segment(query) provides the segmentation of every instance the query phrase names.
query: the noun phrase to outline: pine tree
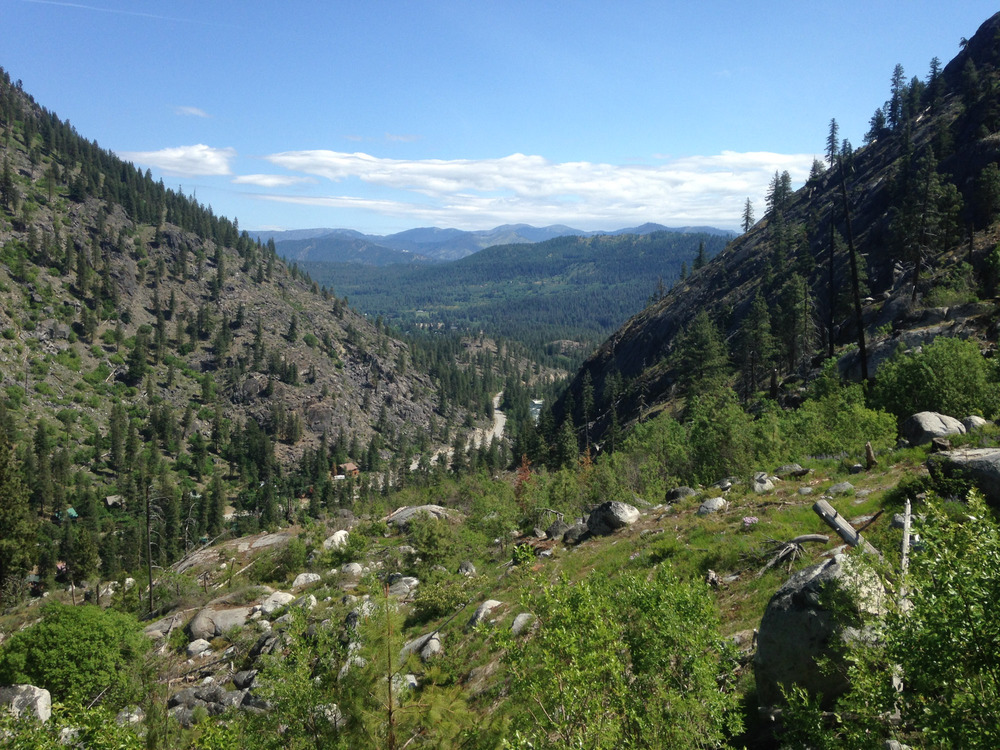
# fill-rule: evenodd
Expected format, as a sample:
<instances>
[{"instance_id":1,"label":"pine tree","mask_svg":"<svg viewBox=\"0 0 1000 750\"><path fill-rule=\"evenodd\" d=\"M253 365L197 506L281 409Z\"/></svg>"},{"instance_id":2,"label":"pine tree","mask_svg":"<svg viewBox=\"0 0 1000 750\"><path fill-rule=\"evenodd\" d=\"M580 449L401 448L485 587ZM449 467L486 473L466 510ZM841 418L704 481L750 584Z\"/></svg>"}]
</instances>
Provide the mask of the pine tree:
<instances>
[{"instance_id":1,"label":"pine tree","mask_svg":"<svg viewBox=\"0 0 1000 750\"><path fill-rule=\"evenodd\" d=\"M0 605L6 607L19 588L18 584L31 567L33 554L36 547L36 525L31 513L27 489L23 480L22 471L13 446L4 435L0 435Z\"/></svg>"},{"instance_id":2,"label":"pine tree","mask_svg":"<svg viewBox=\"0 0 1000 750\"><path fill-rule=\"evenodd\" d=\"M748 232L754 223L754 212L752 203L749 197L747 196L742 217L742 228L744 233Z\"/></svg>"},{"instance_id":3,"label":"pine tree","mask_svg":"<svg viewBox=\"0 0 1000 750\"><path fill-rule=\"evenodd\" d=\"M724 339L706 311L701 309L678 338L677 347L672 357L678 376L678 383L689 397L695 393L711 389L727 377L729 370L729 358Z\"/></svg>"},{"instance_id":4,"label":"pine tree","mask_svg":"<svg viewBox=\"0 0 1000 750\"><path fill-rule=\"evenodd\" d=\"M758 291L751 304L749 312L743 319L738 336L738 354L744 390L744 398L749 399L756 393L760 384L769 373L773 363L775 348L775 343L771 328L771 318L764 296Z\"/></svg>"},{"instance_id":5,"label":"pine tree","mask_svg":"<svg viewBox=\"0 0 1000 750\"><path fill-rule=\"evenodd\" d=\"M829 131L826 142L826 157L830 166L833 166L835 160L839 153L840 148L839 135L839 127L835 118L831 118L829 127Z\"/></svg>"}]
</instances>

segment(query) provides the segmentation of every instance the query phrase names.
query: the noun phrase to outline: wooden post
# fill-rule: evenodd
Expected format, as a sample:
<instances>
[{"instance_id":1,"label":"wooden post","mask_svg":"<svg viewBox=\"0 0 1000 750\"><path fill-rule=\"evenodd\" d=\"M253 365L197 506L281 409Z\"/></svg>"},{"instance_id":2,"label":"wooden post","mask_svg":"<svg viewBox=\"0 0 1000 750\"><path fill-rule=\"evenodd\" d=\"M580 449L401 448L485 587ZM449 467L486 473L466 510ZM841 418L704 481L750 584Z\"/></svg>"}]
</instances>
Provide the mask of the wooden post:
<instances>
[{"instance_id":1,"label":"wooden post","mask_svg":"<svg viewBox=\"0 0 1000 750\"><path fill-rule=\"evenodd\" d=\"M908 497L905 502L901 565L901 579L899 597L899 604L901 612L906 612L911 608L907 596L907 584L908 562L910 542L911 510L911 503Z\"/></svg>"},{"instance_id":2,"label":"wooden post","mask_svg":"<svg viewBox=\"0 0 1000 750\"><path fill-rule=\"evenodd\" d=\"M853 547L861 546L866 553L880 555L879 551L869 543L825 500L820 499L814 504L813 509L847 544Z\"/></svg>"}]
</instances>

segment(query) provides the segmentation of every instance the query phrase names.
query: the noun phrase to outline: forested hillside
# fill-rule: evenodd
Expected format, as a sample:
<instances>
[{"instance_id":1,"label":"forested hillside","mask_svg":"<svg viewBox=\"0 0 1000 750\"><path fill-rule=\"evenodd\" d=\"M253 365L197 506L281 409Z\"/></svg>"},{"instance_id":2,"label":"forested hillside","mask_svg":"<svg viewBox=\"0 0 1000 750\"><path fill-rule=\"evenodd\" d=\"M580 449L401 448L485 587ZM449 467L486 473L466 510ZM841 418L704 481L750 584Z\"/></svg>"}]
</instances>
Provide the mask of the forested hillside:
<instances>
[{"instance_id":1,"label":"forested hillside","mask_svg":"<svg viewBox=\"0 0 1000 750\"><path fill-rule=\"evenodd\" d=\"M456 327L523 343L537 356L557 366L575 365L630 315L721 251L727 239L719 234L661 231L643 235L630 234L562 237L538 243L493 246L451 263L417 267L396 265L376 269L349 264L300 264L319 282L336 285L361 311L379 316L404 329Z\"/></svg>"},{"instance_id":2,"label":"forested hillside","mask_svg":"<svg viewBox=\"0 0 1000 750\"><path fill-rule=\"evenodd\" d=\"M775 173L760 219L707 265L624 325L585 363L572 384L574 419L582 438L584 416L579 411L585 379L596 393L590 435L603 435L614 421L623 424L639 419L718 367L737 376L734 383L743 401L770 384L772 371L790 385L824 357L839 356L853 377L869 377L899 344L914 341L905 331L920 327L926 310L948 308L969 330L994 335L992 307L976 308L975 301L992 299L997 292L997 218L1000 207L997 88L1000 83L995 19L989 20L946 67L935 57L925 77L908 77L900 65L889 74L889 99L874 112L864 144L857 148L839 136L834 112L828 134L817 133L817 151L825 143L826 161L816 161L807 184L793 192L789 175ZM568 416L565 404L556 407L557 423Z\"/></svg>"},{"instance_id":3,"label":"forested hillside","mask_svg":"<svg viewBox=\"0 0 1000 750\"><path fill-rule=\"evenodd\" d=\"M319 486L312 514L334 501L332 477L349 460L391 484L420 455L451 444L458 434L492 418L494 395L528 367L522 355L445 337L405 343L349 308L346 300L283 263L270 243L253 242L237 223L170 189L76 133L71 126L37 104L5 72L0 75L0 371L0 424L26 471L29 523L4 532L21 551L16 570L34 569L42 591L58 579L82 582L99 573L106 580L137 569L146 511L155 497L156 564L167 565L203 538L216 537L234 513L243 528L266 527L297 517L302 480L293 480L291 470L305 457ZM67 515L82 522L67 526Z\"/></svg>"}]
</instances>

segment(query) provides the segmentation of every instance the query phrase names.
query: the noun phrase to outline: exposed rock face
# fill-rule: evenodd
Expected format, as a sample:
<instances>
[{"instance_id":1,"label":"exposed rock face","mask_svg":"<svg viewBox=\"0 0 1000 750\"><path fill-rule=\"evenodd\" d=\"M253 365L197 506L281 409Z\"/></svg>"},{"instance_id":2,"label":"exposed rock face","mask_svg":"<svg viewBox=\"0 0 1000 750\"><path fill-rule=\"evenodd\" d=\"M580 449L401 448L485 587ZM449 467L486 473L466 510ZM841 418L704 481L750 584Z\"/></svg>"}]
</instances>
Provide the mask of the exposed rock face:
<instances>
[{"instance_id":1,"label":"exposed rock face","mask_svg":"<svg viewBox=\"0 0 1000 750\"><path fill-rule=\"evenodd\" d=\"M593 510L587 519L587 527L592 535L608 535L619 529L635 523L640 518L640 512L634 506L618 501L607 501Z\"/></svg>"},{"instance_id":2,"label":"exposed rock face","mask_svg":"<svg viewBox=\"0 0 1000 750\"><path fill-rule=\"evenodd\" d=\"M466 577L475 577L477 574L477 570L474 564L471 561L467 560L461 563L458 569L458 573Z\"/></svg>"},{"instance_id":3,"label":"exposed rock face","mask_svg":"<svg viewBox=\"0 0 1000 750\"><path fill-rule=\"evenodd\" d=\"M813 696L822 695L825 706L829 706L849 688L844 674L838 670L828 673L817 666L817 658L837 656L838 649L846 641L858 636L858 632L848 627L847 613L830 610L831 597L838 589L846 594L858 614L865 616L880 615L884 611L882 587L874 574L862 573L842 554L794 574L775 594L768 603L759 628L758 645L754 663L759 705L766 708L783 703L781 688L797 684L803 687Z\"/></svg>"},{"instance_id":4,"label":"exposed rock face","mask_svg":"<svg viewBox=\"0 0 1000 750\"><path fill-rule=\"evenodd\" d=\"M295 599L295 595L285 592L277 591L272 594L261 604L260 609L264 615L270 615L279 609L287 605Z\"/></svg>"},{"instance_id":5,"label":"exposed rock face","mask_svg":"<svg viewBox=\"0 0 1000 750\"><path fill-rule=\"evenodd\" d=\"M974 415L970 415L962 420L962 424L966 428L966 432L970 432L984 427L989 424L987 420L980 416Z\"/></svg>"},{"instance_id":6,"label":"exposed rock face","mask_svg":"<svg viewBox=\"0 0 1000 750\"><path fill-rule=\"evenodd\" d=\"M9 686L0 686L0 706L11 712L16 717L26 713L31 713L42 722L47 722L51 715L51 697L48 690L28 684L20 684Z\"/></svg>"},{"instance_id":7,"label":"exposed rock face","mask_svg":"<svg viewBox=\"0 0 1000 750\"><path fill-rule=\"evenodd\" d=\"M402 576L396 575L389 578L389 587L388 592L390 596L395 596L401 598L407 598L416 590L420 583L418 578L410 576Z\"/></svg>"},{"instance_id":8,"label":"exposed rock face","mask_svg":"<svg viewBox=\"0 0 1000 750\"><path fill-rule=\"evenodd\" d=\"M932 475L941 475L952 478L961 477L971 480L980 490L989 504L996 506L1000 505L1000 449L992 448L982 449L962 449L935 453L928 458L927 465Z\"/></svg>"},{"instance_id":9,"label":"exposed rock face","mask_svg":"<svg viewBox=\"0 0 1000 750\"><path fill-rule=\"evenodd\" d=\"M913 415L903 422L900 428L901 435L913 445L921 445L932 442L932 438L965 433L966 429L962 422L952 417L934 412L925 411Z\"/></svg>"},{"instance_id":10,"label":"exposed rock face","mask_svg":"<svg viewBox=\"0 0 1000 750\"><path fill-rule=\"evenodd\" d=\"M828 488L827 492L831 495L841 495L850 492L856 488L849 482L844 481L844 482L837 483Z\"/></svg>"},{"instance_id":11,"label":"exposed rock face","mask_svg":"<svg viewBox=\"0 0 1000 750\"><path fill-rule=\"evenodd\" d=\"M400 529L405 530L417 515L426 515L432 518L449 520L457 518L461 515L456 511L432 504L418 506L404 506L389 514L384 520Z\"/></svg>"},{"instance_id":12,"label":"exposed rock face","mask_svg":"<svg viewBox=\"0 0 1000 750\"><path fill-rule=\"evenodd\" d=\"M190 621L189 630L193 640L201 639L210 640L225 633L233 627L244 627L251 611L246 607L230 609L217 609L213 607L205 607Z\"/></svg>"},{"instance_id":13,"label":"exposed rock face","mask_svg":"<svg viewBox=\"0 0 1000 750\"><path fill-rule=\"evenodd\" d=\"M589 536L588 525L582 522L578 522L566 529L562 536L562 540L564 544L577 544L585 539Z\"/></svg>"},{"instance_id":14,"label":"exposed rock face","mask_svg":"<svg viewBox=\"0 0 1000 750\"><path fill-rule=\"evenodd\" d=\"M342 566L340 571L343 575L357 578L362 576L364 572L364 568L361 564L354 562L350 563L347 563Z\"/></svg>"}]
</instances>

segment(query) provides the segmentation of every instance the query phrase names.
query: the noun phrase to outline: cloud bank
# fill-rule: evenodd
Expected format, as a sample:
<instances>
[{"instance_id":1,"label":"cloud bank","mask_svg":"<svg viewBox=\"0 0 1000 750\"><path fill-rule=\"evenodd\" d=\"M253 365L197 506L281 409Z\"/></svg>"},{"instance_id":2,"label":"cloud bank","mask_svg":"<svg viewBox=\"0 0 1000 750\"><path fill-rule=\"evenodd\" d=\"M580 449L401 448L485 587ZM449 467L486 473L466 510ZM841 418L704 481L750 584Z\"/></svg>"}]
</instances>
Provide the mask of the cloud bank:
<instances>
[{"instance_id":1,"label":"cloud bank","mask_svg":"<svg viewBox=\"0 0 1000 750\"><path fill-rule=\"evenodd\" d=\"M569 223L584 228L621 226L632 222L659 221L736 226L747 196L763 211L763 195L775 171L787 170L796 184L806 180L814 155L724 151L718 155L669 158L656 165L619 165L589 162L554 162L537 155L514 154L496 159L418 160L387 159L364 153L312 150L281 152L264 158L285 170L351 186L353 195L281 194L261 195L266 200L342 209L363 210L416 221L456 227L480 227L497 223Z\"/></svg>"},{"instance_id":2,"label":"cloud bank","mask_svg":"<svg viewBox=\"0 0 1000 750\"><path fill-rule=\"evenodd\" d=\"M118 152L118 156L127 161L156 168L171 176L191 177L196 176L218 176L232 174L231 163L236 156L235 148L215 148L200 144L195 145L166 148L155 151L135 152L126 151Z\"/></svg>"}]
</instances>

